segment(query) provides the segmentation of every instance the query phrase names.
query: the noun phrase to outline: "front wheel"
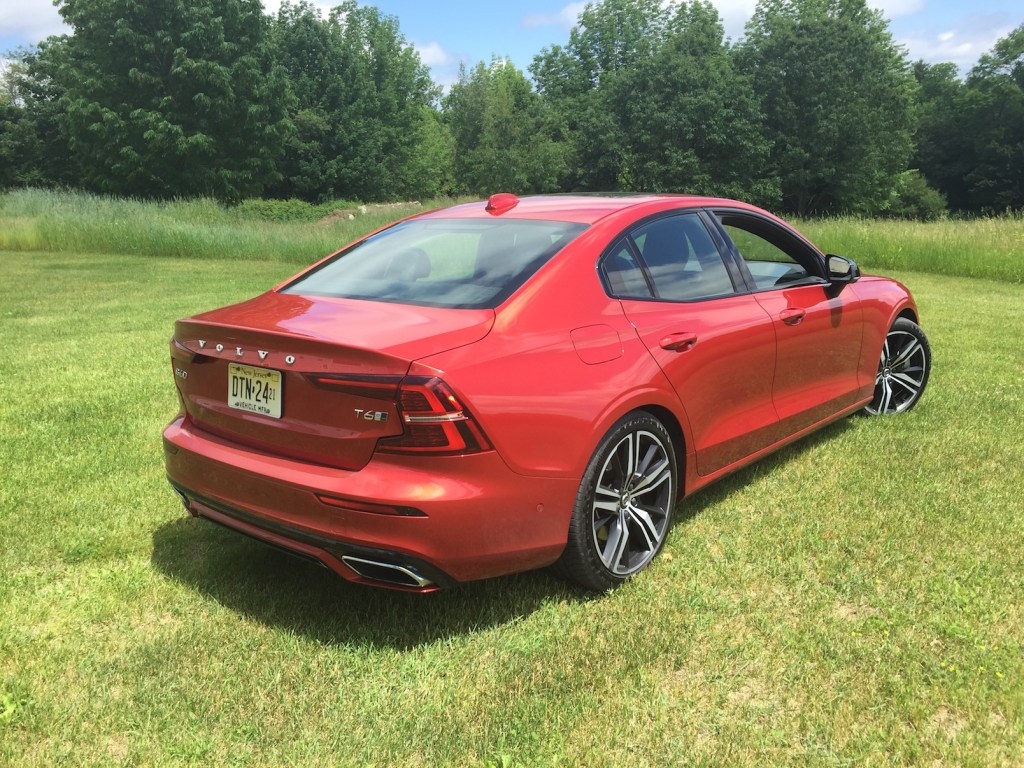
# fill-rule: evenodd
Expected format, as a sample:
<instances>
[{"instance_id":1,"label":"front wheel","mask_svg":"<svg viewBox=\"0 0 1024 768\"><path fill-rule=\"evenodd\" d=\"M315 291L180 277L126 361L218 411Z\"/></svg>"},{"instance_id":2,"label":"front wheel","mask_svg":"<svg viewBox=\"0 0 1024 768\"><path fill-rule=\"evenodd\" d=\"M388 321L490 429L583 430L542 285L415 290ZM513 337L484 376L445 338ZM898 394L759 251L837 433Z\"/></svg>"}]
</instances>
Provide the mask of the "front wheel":
<instances>
[{"instance_id":1,"label":"front wheel","mask_svg":"<svg viewBox=\"0 0 1024 768\"><path fill-rule=\"evenodd\" d=\"M669 529L677 492L677 467L671 437L660 421L645 412L635 412L621 419L602 440L590 461L581 483L570 524L567 547L554 569L565 577L589 589L600 591L611 589L645 568L662 548Z\"/></svg>"},{"instance_id":2,"label":"front wheel","mask_svg":"<svg viewBox=\"0 0 1024 768\"><path fill-rule=\"evenodd\" d=\"M871 415L879 415L899 413L910 410L920 398L928 382L931 365L931 352L928 340L923 330L914 322L906 318L898 318L887 334L881 351L879 368L876 375L874 397L864 410Z\"/></svg>"}]
</instances>

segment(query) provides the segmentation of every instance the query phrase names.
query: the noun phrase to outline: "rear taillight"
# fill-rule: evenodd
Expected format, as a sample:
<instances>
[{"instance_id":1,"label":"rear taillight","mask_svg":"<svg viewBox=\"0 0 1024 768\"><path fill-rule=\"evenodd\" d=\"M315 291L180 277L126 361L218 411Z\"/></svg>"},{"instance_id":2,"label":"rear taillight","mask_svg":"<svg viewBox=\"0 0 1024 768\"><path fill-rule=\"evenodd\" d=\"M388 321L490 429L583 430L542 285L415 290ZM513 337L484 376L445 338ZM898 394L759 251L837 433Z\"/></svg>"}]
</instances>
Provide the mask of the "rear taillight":
<instances>
[{"instance_id":1,"label":"rear taillight","mask_svg":"<svg viewBox=\"0 0 1024 768\"><path fill-rule=\"evenodd\" d=\"M352 375L317 374L308 376L309 380L315 385L322 388L368 398L392 401L396 399L399 384L402 380L402 376Z\"/></svg>"},{"instance_id":2,"label":"rear taillight","mask_svg":"<svg viewBox=\"0 0 1024 768\"><path fill-rule=\"evenodd\" d=\"M397 401L404 432L399 436L380 440L377 450L388 453L421 453L456 455L476 453L492 449L490 443L471 415L448 386L441 379L411 376L404 378L399 386Z\"/></svg>"}]
</instances>

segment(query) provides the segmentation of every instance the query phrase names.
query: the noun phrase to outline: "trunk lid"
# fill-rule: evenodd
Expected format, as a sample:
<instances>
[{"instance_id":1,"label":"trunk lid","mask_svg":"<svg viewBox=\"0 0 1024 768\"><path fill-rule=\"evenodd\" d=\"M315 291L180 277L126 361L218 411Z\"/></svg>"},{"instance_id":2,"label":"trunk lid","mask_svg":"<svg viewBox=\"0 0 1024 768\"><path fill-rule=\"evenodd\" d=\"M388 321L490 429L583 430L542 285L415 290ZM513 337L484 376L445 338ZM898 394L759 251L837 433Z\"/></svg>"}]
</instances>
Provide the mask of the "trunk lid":
<instances>
[{"instance_id":1,"label":"trunk lid","mask_svg":"<svg viewBox=\"0 0 1024 768\"><path fill-rule=\"evenodd\" d=\"M224 439L270 453L355 471L368 462L379 439L403 433L395 400L398 385L412 360L474 342L487 335L495 318L492 310L463 310L284 294L272 291L248 301L177 321L171 351L175 380L188 418L198 427Z\"/></svg>"}]
</instances>

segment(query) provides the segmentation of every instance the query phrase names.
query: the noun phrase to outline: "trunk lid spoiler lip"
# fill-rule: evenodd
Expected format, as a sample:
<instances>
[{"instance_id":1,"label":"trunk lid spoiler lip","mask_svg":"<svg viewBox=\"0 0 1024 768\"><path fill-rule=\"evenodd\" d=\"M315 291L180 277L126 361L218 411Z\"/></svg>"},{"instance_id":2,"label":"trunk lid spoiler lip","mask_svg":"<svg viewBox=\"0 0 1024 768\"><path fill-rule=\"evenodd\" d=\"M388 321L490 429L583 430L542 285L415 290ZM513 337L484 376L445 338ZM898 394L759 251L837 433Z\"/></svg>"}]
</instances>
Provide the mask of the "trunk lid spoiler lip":
<instances>
[{"instance_id":1,"label":"trunk lid spoiler lip","mask_svg":"<svg viewBox=\"0 0 1024 768\"><path fill-rule=\"evenodd\" d=\"M382 357L393 361L383 373L397 372L394 363L401 362L403 373L412 361L480 341L492 331L496 315L494 309L451 309L350 299L313 298L270 291L244 302L178 320L175 325L175 340L194 353L234 359L236 346L244 341L253 346L260 338L284 348L294 346L296 358L301 347L317 348L321 355L331 349L367 355L383 362ZM256 365L259 359L255 351L243 356ZM223 349L217 352L216 344L223 344Z\"/></svg>"}]
</instances>

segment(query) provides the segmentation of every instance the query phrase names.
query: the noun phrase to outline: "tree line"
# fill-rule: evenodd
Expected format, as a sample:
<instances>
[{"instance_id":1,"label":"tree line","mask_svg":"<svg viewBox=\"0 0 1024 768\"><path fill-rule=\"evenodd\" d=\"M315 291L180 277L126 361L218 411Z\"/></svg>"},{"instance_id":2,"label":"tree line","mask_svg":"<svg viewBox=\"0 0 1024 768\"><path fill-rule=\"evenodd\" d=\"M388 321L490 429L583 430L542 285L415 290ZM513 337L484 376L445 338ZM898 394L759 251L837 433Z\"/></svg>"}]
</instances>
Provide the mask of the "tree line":
<instances>
[{"instance_id":1,"label":"tree line","mask_svg":"<svg viewBox=\"0 0 1024 768\"><path fill-rule=\"evenodd\" d=\"M371 201L504 191L677 191L735 197L801 215L849 213L930 218L948 210L970 213L1024 208L1024 23L1000 42L962 80L954 64L909 63L882 15L860 0L760 0L740 42L730 43L715 7L707 1L609 0L585 7L565 44L541 49L525 73L502 58L461 69L458 81L444 94L401 32L398 19L346 0L324 17L306 0L284 4L275 16L264 15L260 0L168 0L145 4L126 0L59 0L59 11L73 31L9 55L0 83L0 186L66 186L104 193L159 199L207 196L230 202L252 197Z\"/></svg>"}]
</instances>

